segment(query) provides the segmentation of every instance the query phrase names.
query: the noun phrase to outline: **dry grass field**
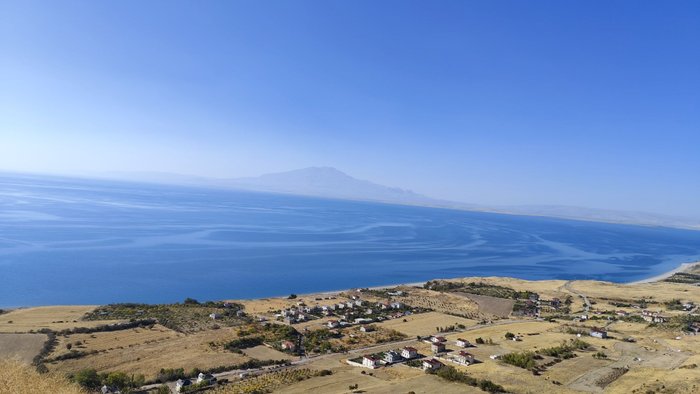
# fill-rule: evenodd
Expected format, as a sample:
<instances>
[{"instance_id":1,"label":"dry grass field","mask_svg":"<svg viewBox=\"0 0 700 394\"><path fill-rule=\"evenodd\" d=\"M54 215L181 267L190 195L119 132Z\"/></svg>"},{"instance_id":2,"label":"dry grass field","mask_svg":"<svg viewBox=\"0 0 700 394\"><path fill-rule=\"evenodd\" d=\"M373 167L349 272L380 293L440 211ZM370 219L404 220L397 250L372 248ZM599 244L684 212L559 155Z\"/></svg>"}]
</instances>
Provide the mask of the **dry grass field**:
<instances>
[{"instance_id":1,"label":"dry grass field","mask_svg":"<svg viewBox=\"0 0 700 394\"><path fill-rule=\"evenodd\" d=\"M261 360L282 360L280 359L289 360L296 358L288 354L263 345L260 345L252 348L244 349L243 352L248 357Z\"/></svg>"},{"instance_id":2,"label":"dry grass field","mask_svg":"<svg viewBox=\"0 0 700 394\"><path fill-rule=\"evenodd\" d=\"M333 371L333 375L321 377L314 377L310 379L280 387L274 391L275 393L298 394L312 392L333 394L338 393L350 393L349 386L357 384L360 391L367 393L407 393L411 391L418 393L442 393L447 394L470 393L485 393L479 389L461 384L447 382L435 376L426 374L421 370L400 365L390 368L384 368L372 371L360 368L352 367L343 363L338 358L319 365L311 364L315 368L327 368ZM363 369L366 373L362 374Z\"/></svg>"},{"instance_id":3,"label":"dry grass field","mask_svg":"<svg viewBox=\"0 0 700 394\"><path fill-rule=\"evenodd\" d=\"M153 378L161 368L184 368L188 370L195 368L204 369L240 363L250 359L249 357L214 348L209 343L234 339L236 329L221 329L188 334L178 333L160 326L154 326L152 330L143 328L101 333L68 335L60 338L57 349L51 357L67 352L65 344L80 342L82 347L76 349L86 352L98 352L79 358L47 363L49 370L65 373L71 373L88 368L94 368L100 371L119 371L136 374L144 374L148 378Z\"/></svg>"},{"instance_id":4,"label":"dry grass field","mask_svg":"<svg viewBox=\"0 0 700 394\"><path fill-rule=\"evenodd\" d=\"M31 363L33 359L40 351L47 339L47 335L43 334L30 334L26 333L22 334L16 334L4 333L0 335L0 360L13 359L27 364Z\"/></svg>"},{"instance_id":5,"label":"dry grass field","mask_svg":"<svg viewBox=\"0 0 700 394\"><path fill-rule=\"evenodd\" d=\"M63 376L54 374L39 374L33 368L16 361L6 361L0 360L0 394L86 394L86 392L76 385L71 383Z\"/></svg>"},{"instance_id":6,"label":"dry grass field","mask_svg":"<svg viewBox=\"0 0 700 394\"><path fill-rule=\"evenodd\" d=\"M80 321L85 314L94 310L97 306L50 306L48 307L39 307L16 309L4 314L0 315L0 333L7 333L37 331L43 329L48 329L56 331L78 327L93 327L101 325L114 323L119 321Z\"/></svg>"},{"instance_id":7,"label":"dry grass field","mask_svg":"<svg viewBox=\"0 0 700 394\"><path fill-rule=\"evenodd\" d=\"M430 335L437 333L437 327L443 327L453 325L462 324L466 326L472 326L477 323L475 320L449 315L437 312L428 312L426 313L416 314L397 319L388 320L377 324L377 326L398 331L410 337ZM405 318L406 322L402 322Z\"/></svg>"}]
</instances>

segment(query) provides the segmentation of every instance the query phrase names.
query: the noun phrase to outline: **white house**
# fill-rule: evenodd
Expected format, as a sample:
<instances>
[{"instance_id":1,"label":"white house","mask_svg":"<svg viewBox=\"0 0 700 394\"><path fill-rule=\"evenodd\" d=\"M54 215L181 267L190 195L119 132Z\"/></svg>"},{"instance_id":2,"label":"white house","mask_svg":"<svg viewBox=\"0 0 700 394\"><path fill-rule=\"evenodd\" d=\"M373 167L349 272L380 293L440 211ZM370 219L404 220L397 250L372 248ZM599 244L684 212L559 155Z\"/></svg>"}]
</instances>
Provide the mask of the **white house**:
<instances>
[{"instance_id":1,"label":"white house","mask_svg":"<svg viewBox=\"0 0 700 394\"><path fill-rule=\"evenodd\" d=\"M209 316L212 320L216 320L220 318L221 316L220 314L216 313L212 313Z\"/></svg>"},{"instance_id":2,"label":"white house","mask_svg":"<svg viewBox=\"0 0 700 394\"><path fill-rule=\"evenodd\" d=\"M501 358L501 356L499 355L494 354L489 356L489 358L492 360L497 360Z\"/></svg>"},{"instance_id":3,"label":"white house","mask_svg":"<svg viewBox=\"0 0 700 394\"><path fill-rule=\"evenodd\" d=\"M401 352L401 356L406 359L412 359L418 356L417 349L416 349L412 347L404 347Z\"/></svg>"},{"instance_id":4,"label":"white house","mask_svg":"<svg viewBox=\"0 0 700 394\"><path fill-rule=\"evenodd\" d=\"M599 328L592 328L590 332L590 336L595 337L602 339L608 338L607 337L607 331L603 329Z\"/></svg>"},{"instance_id":5,"label":"white house","mask_svg":"<svg viewBox=\"0 0 700 394\"><path fill-rule=\"evenodd\" d=\"M433 353L440 353L445 351L445 347L444 343L438 342L439 343L435 343L431 344L431 349Z\"/></svg>"},{"instance_id":6,"label":"white house","mask_svg":"<svg viewBox=\"0 0 700 394\"><path fill-rule=\"evenodd\" d=\"M364 367L371 368L375 368L377 367L379 363L379 359L375 358L374 356L368 355L367 356L363 356L363 358L362 363Z\"/></svg>"},{"instance_id":7,"label":"white house","mask_svg":"<svg viewBox=\"0 0 700 394\"><path fill-rule=\"evenodd\" d=\"M441 343L446 342L446 339L444 337L440 336L431 336L430 338L430 342L435 343Z\"/></svg>"},{"instance_id":8,"label":"white house","mask_svg":"<svg viewBox=\"0 0 700 394\"><path fill-rule=\"evenodd\" d=\"M394 363L398 362L402 360L402 358L400 354L394 351L389 351L384 354L384 360L388 363Z\"/></svg>"},{"instance_id":9,"label":"white house","mask_svg":"<svg viewBox=\"0 0 700 394\"><path fill-rule=\"evenodd\" d=\"M394 302L390 304L393 309L401 309L404 305L403 303L399 302Z\"/></svg>"},{"instance_id":10,"label":"white house","mask_svg":"<svg viewBox=\"0 0 700 394\"><path fill-rule=\"evenodd\" d=\"M181 392L184 387L189 386L192 384L190 380L188 379L181 379L177 380L175 388L177 392Z\"/></svg>"},{"instance_id":11,"label":"white house","mask_svg":"<svg viewBox=\"0 0 700 394\"><path fill-rule=\"evenodd\" d=\"M474 357L472 354L465 351L460 351L456 358L457 361L463 364L473 364L475 361Z\"/></svg>"},{"instance_id":12,"label":"white house","mask_svg":"<svg viewBox=\"0 0 700 394\"><path fill-rule=\"evenodd\" d=\"M466 348L472 346L470 342L468 340L460 338L458 338L455 343L458 347Z\"/></svg>"},{"instance_id":13,"label":"white house","mask_svg":"<svg viewBox=\"0 0 700 394\"><path fill-rule=\"evenodd\" d=\"M436 370L442 367L443 365L441 362L435 359L425 359L427 360L423 360L422 366L424 371L425 370Z\"/></svg>"},{"instance_id":14,"label":"white house","mask_svg":"<svg viewBox=\"0 0 700 394\"><path fill-rule=\"evenodd\" d=\"M216 379L213 375L210 374L200 373L199 374L196 381L197 384L204 382L206 382L210 383L217 380Z\"/></svg>"},{"instance_id":15,"label":"white house","mask_svg":"<svg viewBox=\"0 0 700 394\"><path fill-rule=\"evenodd\" d=\"M375 331L374 327L367 325L365 325L360 328L361 333L362 332L370 332Z\"/></svg>"}]
</instances>

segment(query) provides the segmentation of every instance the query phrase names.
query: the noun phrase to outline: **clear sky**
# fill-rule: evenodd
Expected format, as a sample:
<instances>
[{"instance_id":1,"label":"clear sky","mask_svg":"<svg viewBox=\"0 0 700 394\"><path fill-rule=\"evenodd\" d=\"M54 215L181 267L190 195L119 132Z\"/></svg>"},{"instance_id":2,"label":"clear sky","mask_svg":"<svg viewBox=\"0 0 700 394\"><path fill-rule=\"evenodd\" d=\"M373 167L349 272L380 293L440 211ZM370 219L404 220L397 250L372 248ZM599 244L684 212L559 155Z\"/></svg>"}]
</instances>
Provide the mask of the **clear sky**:
<instances>
[{"instance_id":1,"label":"clear sky","mask_svg":"<svg viewBox=\"0 0 700 394\"><path fill-rule=\"evenodd\" d=\"M0 2L0 169L39 172L76 173L111 171L160 171L221 177L247 176L312 166L334 166L354 176L442 198L485 204L559 204L700 216L700 2L694 1L251 1L4 1Z\"/></svg>"}]
</instances>

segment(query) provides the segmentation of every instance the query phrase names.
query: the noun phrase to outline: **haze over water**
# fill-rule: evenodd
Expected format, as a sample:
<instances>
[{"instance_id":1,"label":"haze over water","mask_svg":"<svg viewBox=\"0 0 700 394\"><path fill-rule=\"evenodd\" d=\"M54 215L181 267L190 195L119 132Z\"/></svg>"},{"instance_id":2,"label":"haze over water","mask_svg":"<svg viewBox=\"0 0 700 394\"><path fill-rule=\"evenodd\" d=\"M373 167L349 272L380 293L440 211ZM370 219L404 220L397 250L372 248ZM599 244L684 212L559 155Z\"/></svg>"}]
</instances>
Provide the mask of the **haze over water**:
<instances>
[{"instance_id":1,"label":"haze over water","mask_svg":"<svg viewBox=\"0 0 700 394\"><path fill-rule=\"evenodd\" d=\"M669 270L681 263L700 259L700 232L695 231L529 217L238 191L0 174L0 271L4 280L0 290L0 306L63 304L98 304L116 302L175 302L190 296L201 300L257 297L421 281L437 278L498 275L532 279L596 279L623 282L649 277Z\"/></svg>"}]
</instances>

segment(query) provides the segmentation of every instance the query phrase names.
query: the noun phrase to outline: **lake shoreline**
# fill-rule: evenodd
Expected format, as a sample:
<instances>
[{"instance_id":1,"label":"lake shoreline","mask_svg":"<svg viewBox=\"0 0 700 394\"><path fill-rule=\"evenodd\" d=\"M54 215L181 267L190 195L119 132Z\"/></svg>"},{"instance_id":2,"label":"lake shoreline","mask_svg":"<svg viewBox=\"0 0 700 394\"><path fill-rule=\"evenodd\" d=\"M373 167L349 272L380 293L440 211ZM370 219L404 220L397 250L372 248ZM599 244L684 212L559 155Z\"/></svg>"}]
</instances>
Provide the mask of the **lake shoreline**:
<instances>
[{"instance_id":1,"label":"lake shoreline","mask_svg":"<svg viewBox=\"0 0 700 394\"><path fill-rule=\"evenodd\" d=\"M693 267L700 266L700 260L695 262L683 263L677 267L669 271L647 278L626 283L629 285L651 283L658 282L668 278L672 276L677 273L686 272L692 269Z\"/></svg>"}]
</instances>

